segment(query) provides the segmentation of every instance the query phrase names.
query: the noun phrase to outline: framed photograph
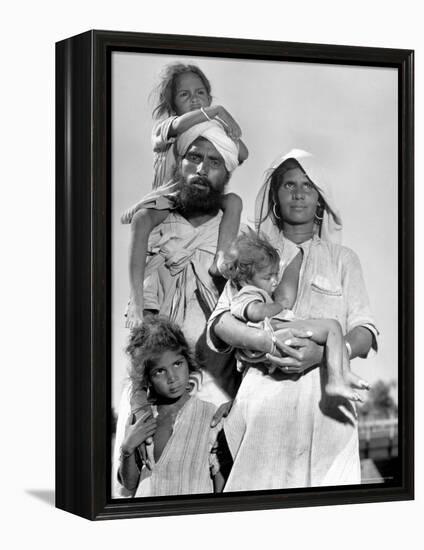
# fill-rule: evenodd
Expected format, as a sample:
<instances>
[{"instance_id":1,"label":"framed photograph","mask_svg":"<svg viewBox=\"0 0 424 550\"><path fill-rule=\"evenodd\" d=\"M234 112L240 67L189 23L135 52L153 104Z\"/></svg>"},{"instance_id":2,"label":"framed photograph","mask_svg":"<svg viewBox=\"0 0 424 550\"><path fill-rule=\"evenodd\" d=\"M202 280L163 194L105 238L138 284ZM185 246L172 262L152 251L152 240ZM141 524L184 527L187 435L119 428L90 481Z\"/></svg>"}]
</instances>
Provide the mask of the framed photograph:
<instances>
[{"instance_id":1,"label":"framed photograph","mask_svg":"<svg viewBox=\"0 0 424 550\"><path fill-rule=\"evenodd\" d=\"M413 431L413 315L413 161L414 157L413 51L407 50L101 31L90 31L56 43L56 230L57 234L56 429L56 507L92 520L402 500L414 498Z\"/></svg>"}]
</instances>

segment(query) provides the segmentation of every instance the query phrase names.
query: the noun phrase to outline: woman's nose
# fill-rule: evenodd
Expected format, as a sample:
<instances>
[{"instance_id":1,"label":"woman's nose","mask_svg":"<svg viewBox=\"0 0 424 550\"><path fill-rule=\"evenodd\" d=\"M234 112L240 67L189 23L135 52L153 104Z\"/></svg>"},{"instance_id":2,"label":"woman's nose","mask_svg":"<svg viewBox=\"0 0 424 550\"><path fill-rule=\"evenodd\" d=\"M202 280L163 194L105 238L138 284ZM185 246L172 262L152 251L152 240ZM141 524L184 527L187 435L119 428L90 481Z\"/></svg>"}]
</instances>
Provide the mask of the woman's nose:
<instances>
[{"instance_id":1,"label":"woman's nose","mask_svg":"<svg viewBox=\"0 0 424 550\"><path fill-rule=\"evenodd\" d=\"M296 199L302 199L306 196L305 195L303 191L304 190L299 189L295 189L293 192L293 197Z\"/></svg>"}]
</instances>

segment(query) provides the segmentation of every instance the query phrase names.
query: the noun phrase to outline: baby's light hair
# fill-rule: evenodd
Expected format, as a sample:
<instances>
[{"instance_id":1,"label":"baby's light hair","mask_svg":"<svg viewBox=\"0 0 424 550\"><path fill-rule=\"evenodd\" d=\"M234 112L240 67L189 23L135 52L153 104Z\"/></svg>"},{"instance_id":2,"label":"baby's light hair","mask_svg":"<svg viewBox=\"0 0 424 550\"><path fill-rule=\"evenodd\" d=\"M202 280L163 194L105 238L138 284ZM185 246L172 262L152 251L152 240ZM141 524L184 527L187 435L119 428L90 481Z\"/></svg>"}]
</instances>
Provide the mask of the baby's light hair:
<instances>
[{"instance_id":1,"label":"baby's light hair","mask_svg":"<svg viewBox=\"0 0 424 550\"><path fill-rule=\"evenodd\" d=\"M145 317L142 324L139 328L133 329L130 334L128 344L125 350L130 359L129 372L129 376L133 395L140 390L146 390L149 386L149 372L159 359L162 354L167 351L174 351L179 353L186 359L188 366L190 375L199 374L200 372L193 358L191 351L183 333L177 325L164 316L151 314Z\"/></svg>"},{"instance_id":2,"label":"baby's light hair","mask_svg":"<svg viewBox=\"0 0 424 550\"><path fill-rule=\"evenodd\" d=\"M153 91L153 95L156 96L156 105L152 112L153 118L158 119L165 115L170 116L175 113L174 97L177 77L180 75L188 73L193 73L201 79L209 97L211 97L211 86L210 82L201 69L195 65L180 63L178 62L167 65L161 74L159 83Z\"/></svg>"},{"instance_id":3,"label":"baby's light hair","mask_svg":"<svg viewBox=\"0 0 424 550\"><path fill-rule=\"evenodd\" d=\"M252 231L251 233L239 236L224 254L219 263L219 269L224 277L232 281L238 288L244 282L249 282L255 274L257 272L271 265L278 264L280 259L278 252L265 238L260 237Z\"/></svg>"}]
</instances>

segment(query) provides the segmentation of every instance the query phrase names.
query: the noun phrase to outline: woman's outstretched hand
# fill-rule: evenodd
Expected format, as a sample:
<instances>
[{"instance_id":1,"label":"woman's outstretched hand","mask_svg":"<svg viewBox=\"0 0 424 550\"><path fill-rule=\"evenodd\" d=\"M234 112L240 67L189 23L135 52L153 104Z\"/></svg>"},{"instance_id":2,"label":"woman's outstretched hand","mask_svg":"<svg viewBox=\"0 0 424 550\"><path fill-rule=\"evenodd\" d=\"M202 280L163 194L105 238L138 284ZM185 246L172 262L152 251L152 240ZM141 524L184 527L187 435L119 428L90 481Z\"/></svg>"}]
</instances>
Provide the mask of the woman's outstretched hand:
<instances>
[{"instance_id":1,"label":"woman's outstretched hand","mask_svg":"<svg viewBox=\"0 0 424 550\"><path fill-rule=\"evenodd\" d=\"M218 425L222 418L227 417L232 407L233 401L231 401L221 404L215 413L211 421L210 427L213 428Z\"/></svg>"},{"instance_id":2,"label":"woman's outstretched hand","mask_svg":"<svg viewBox=\"0 0 424 550\"><path fill-rule=\"evenodd\" d=\"M321 362L324 348L311 340L311 335L305 331L294 329L282 329L275 331L277 351L282 355L275 355L267 354L267 358L272 364L283 372L289 374L299 374L311 367Z\"/></svg>"}]
</instances>

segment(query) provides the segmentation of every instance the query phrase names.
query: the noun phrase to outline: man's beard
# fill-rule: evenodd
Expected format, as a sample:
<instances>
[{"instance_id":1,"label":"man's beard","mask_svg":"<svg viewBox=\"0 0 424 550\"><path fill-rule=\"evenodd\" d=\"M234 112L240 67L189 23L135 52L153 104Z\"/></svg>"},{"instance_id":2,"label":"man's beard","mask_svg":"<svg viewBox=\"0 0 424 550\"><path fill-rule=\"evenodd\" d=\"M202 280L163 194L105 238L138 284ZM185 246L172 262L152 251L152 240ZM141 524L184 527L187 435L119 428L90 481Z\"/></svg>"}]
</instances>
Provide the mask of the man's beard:
<instances>
[{"instance_id":1,"label":"man's beard","mask_svg":"<svg viewBox=\"0 0 424 550\"><path fill-rule=\"evenodd\" d=\"M191 179L189 184L185 179L180 176L177 180L179 192L173 200L175 205L175 209L182 215L186 217L197 215L216 215L220 210L222 198L222 192L213 188L208 178L201 176L196 176ZM196 183L205 187L196 187Z\"/></svg>"}]
</instances>

